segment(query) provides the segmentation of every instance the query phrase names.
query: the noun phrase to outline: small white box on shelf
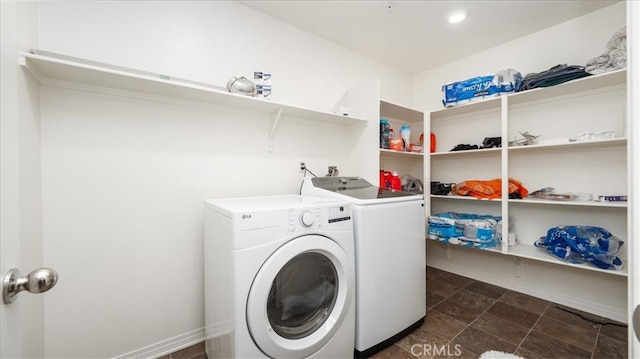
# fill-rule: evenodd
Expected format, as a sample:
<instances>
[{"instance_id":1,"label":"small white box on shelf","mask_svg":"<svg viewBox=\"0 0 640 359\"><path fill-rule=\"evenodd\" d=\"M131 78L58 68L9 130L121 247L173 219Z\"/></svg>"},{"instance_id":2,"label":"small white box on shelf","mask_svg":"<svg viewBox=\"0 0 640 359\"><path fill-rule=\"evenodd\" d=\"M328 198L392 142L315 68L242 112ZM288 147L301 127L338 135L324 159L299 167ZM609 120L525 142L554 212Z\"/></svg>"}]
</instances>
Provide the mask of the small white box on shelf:
<instances>
[{"instance_id":1,"label":"small white box on shelf","mask_svg":"<svg viewBox=\"0 0 640 359\"><path fill-rule=\"evenodd\" d=\"M265 72L256 71L254 74L254 82L256 86L256 91L255 96L267 99L271 99L271 73Z\"/></svg>"},{"instance_id":2,"label":"small white box on shelf","mask_svg":"<svg viewBox=\"0 0 640 359\"><path fill-rule=\"evenodd\" d=\"M594 131L590 132L582 132L577 134L576 139L577 142L598 141L598 140L613 139L615 138L615 131Z\"/></svg>"}]
</instances>

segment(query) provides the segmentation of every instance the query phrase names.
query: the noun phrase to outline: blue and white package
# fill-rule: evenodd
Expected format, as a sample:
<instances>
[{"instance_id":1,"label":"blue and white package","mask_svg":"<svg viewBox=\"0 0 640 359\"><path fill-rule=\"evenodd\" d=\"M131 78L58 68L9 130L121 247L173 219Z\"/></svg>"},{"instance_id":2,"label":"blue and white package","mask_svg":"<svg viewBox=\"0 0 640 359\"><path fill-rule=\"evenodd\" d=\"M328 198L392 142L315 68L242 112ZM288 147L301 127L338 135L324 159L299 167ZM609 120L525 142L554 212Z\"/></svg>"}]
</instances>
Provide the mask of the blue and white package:
<instances>
[{"instance_id":1,"label":"blue and white package","mask_svg":"<svg viewBox=\"0 0 640 359\"><path fill-rule=\"evenodd\" d=\"M547 231L547 235L534 242L534 245L545 250L550 254L570 263L580 264L581 263L590 263L602 269L609 269L620 270L623 266L622 260L617 255L624 242L603 228L594 226L587 226L574 225L568 226L553 227Z\"/></svg>"},{"instance_id":2,"label":"blue and white package","mask_svg":"<svg viewBox=\"0 0 640 359\"><path fill-rule=\"evenodd\" d=\"M521 73L513 69L506 69L493 74L475 77L461 81L449 83L442 86L443 98L443 105L446 107L452 107L461 104L497 96L503 93L510 93L515 91L518 85L522 80Z\"/></svg>"},{"instance_id":3,"label":"blue and white package","mask_svg":"<svg viewBox=\"0 0 640 359\"><path fill-rule=\"evenodd\" d=\"M429 216L427 234L430 239L438 240L442 242L462 245L472 247L486 248L495 246L499 240L496 235L496 226L502 218L498 216L451 212L446 212Z\"/></svg>"}]
</instances>

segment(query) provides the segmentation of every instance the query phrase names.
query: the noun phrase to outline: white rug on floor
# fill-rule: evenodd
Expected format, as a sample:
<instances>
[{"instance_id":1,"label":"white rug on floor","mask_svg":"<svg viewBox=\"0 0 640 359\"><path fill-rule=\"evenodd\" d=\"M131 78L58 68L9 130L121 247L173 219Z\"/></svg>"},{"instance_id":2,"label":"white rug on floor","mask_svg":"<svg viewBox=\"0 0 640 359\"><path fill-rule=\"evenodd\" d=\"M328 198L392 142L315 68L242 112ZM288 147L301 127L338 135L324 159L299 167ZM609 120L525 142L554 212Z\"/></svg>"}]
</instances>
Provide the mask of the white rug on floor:
<instances>
[{"instance_id":1,"label":"white rug on floor","mask_svg":"<svg viewBox=\"0 0 640 359\"><path fill-rule=\"evenodd\" d=\"M514 354L507 353L498 351L487 351L482 354L479 359L525 359L521 357Z\"/></svg>"}]
</instances>

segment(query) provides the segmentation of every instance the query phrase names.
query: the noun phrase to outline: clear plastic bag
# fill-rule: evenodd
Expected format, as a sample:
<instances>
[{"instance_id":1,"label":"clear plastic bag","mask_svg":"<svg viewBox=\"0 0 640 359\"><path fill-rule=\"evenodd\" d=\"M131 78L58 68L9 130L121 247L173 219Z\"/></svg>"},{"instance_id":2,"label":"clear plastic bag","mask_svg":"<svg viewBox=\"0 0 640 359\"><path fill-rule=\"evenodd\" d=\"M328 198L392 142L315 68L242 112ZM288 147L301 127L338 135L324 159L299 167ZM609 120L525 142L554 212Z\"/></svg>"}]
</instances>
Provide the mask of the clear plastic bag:
<instances>
[{"instance_id":1,"label":"clear plastic bag","mask_svg":"<svg viewBox=\"0 0 640 359\"><path fill-rule=\"evenodd\" d=\"M593 226L562 226L549 229L546 236L541 238L533 244L536 246L544 249L549 253L561 259L570 263L590 263L602 269L621 269L623 264L621 260L617 255L624 242L605 229Z\"/></svg>"}]
</instances>

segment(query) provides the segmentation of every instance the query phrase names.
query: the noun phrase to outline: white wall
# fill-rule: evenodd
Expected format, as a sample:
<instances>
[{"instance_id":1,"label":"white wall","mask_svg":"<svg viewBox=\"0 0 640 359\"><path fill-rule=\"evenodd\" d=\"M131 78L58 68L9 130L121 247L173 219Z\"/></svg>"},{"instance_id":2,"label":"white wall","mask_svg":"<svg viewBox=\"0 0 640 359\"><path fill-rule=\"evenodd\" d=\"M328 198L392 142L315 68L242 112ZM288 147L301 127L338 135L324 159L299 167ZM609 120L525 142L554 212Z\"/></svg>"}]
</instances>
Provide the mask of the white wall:
<instances>
[{"instance_id":1,"label":"white wall","mask_svg":"<svg viewBox=\"0 0 640 359\"><path fill-rule=\"evenodd\" d=\"M426 112L443 109L441 86L446 83L495 72L502 69L513 68L521 72L523 76L531 72L540 72L560 63L571 65L585 65L587 61L606 51L606 44L613 34L626 24L626 2L621 2L606 8L468 57L420 74L414 78L414 107ZM460 248L451 248L447 253L438 242L428 241L427 264L439 268L533 295L621 321L626 322L626 299L627 283L626 278L604 274L594 274L589 271L569 269L555 265L523 259L516 263L510 257ZM569 289L566 283L573 283ZM619 114L614 114L615 118L619 118Z\"/></svg>"},{"instance_id":2,"label":"white wall","mask_svg":"<svg viewBox=\"0 0 640 359\"><path fill-rule=\"evenodd\" d=\"M202 199L218 197L297 193L302 176L297 167L303 160L314 173L324 176L328 165L338 165L342 175L352 175L350 167L362 169L350 156L362 142L355 136L371 137L371 158L359 158L375 171L377 167L377 118L369 118L373 125L355 131L319 124L285 121L276 130L272 154L265 151L267 115L212 105L137 99L58 88L41 88L43 221L44 259L61 274L58 287L45 298L45 353L47 357L110 357L135 352L174 351L177 345L202 340L203 308ZM251 75L254 70L270 70L273 74L273 97L279 101L329 112L348 88L379 77L384 98L403 104L411 100L410 76L258 13L238 3L225 1L195 2L116 2L48 2L39 4L39 49L223 86L231 75Z\"/></svg>"},{"instance_id":3,"label":"white wall","mask_svg":"<svg viewBox=\"0 0 640 359\"><path fill-rule=\"evenodd\" d=\"M201 1L123 2L117 1L91 2L53 2L40 4L40 49L201 82L224 87L232 75L252 76L254 71L272 71L273 92L274 100L330 111L346 88L359 84L363 78L380 78L383 98L404 104L411 100L410 76L390 67L382 65L341 47L233 1Z\"/></svg>"},{"instance_id":4,"label":"white wall","mask_svg":"<svg viewBox=\"0 0 640 359\"><path fill-rule=\"evenodd\" d=\"M413 78L413 107L426 113L443 108L441 88L443 84L482 75L494 73L500 70L512 68L520 72L523 77L528 73L544 71L557 64L584 65L591 59L606 51L606 44L614 33L626 24L625 5L623 1L616 4L564 23L486 50L419 74Z\"/></svg>"}]
</instances>

